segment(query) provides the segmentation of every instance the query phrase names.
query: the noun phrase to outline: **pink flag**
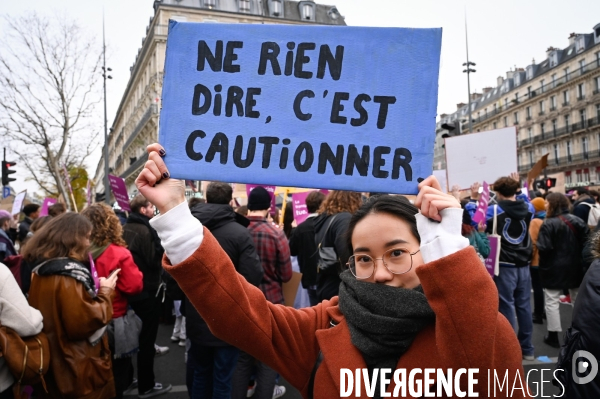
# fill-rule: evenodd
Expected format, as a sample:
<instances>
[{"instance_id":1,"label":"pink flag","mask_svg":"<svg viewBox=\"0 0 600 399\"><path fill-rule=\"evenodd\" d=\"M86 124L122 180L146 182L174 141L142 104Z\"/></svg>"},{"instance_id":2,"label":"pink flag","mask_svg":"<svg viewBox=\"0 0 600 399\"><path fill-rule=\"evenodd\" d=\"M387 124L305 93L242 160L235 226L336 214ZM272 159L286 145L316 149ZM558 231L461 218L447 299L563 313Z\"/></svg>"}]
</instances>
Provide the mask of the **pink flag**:
<instances>
[{"instance_id":1,"label":"pink flag","mask_svg":"<svg viewBox=\"0 0 600 399\"><path fill-rule=\"evenodd\" d=\"M131 211L129 204L129 198L127 190L125 183L123 179L117 176L109 175L109 180L110 188L118 204L123 210L127 211Z\"/></svg>"},{"instance_id":2,"label":"pink flag","mask_svg":"<svg viewBox=\"0 0 600 399\"><path fill-rule=\"evenodd\" d=\"M300 224L305 221L308 217L309 213L306 204L306 197L312 192L308 191L310 192L306 192L296 193L292 194L292 200L293 212L294 218L297 224Z\"/></svg>"},{"instance_id":3,"label":"pink flag","mask_svg":"<svg viewBox=\"0 0 600 399\"><path fill-rule=\"evenodd\" d=\"M487 219L486 214L487 216L487 211L490 197L490 193L489 186L486 182L483 182L483 190L480 196L475 214L472 219L475 223L479 224L486 223Z\"/></svg>"},{"instance_id":4,"label":"pink flag","mask_svg":"<svg viewBox=\"0 0 600 399\"><path fill-rule=\"evenodd\" d=\"M39 216L48 216L48 208L58 202L56 198L52 198L48 197L44 199Z\"/></svg>"}]
</instances>

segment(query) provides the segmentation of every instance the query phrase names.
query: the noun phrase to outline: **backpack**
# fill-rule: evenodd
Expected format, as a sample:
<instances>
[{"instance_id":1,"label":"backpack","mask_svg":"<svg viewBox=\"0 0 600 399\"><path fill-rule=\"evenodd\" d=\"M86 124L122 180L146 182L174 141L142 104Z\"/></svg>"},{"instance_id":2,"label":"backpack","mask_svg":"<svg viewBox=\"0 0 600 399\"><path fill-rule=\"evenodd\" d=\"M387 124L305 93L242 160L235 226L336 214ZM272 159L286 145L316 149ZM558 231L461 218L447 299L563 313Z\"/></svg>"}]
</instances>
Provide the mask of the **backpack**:
<instances>
[{"instance_id":1,"label":"backpack","mask_svg":"<svg viewBox=\"0 0 600 399\"><path fill-rule=\"evenodd\" d=\"M584 202L580 203L586 205L590 207L590 210L588 218L587 223L590 228L595 228L598 224L600 220L600 206L597 204L591 204Z\"/></svg>"},{"instance_id":2,"label":"backpack","mask_svg":"<svg viewBox=\"0 0 600 399\"><path fill-rule=\"evenodd\" d=\"M3 263L9 268L15 279L19 287L22 289L21 268L23 259L22 255L11 255L13 256L8 256L4 259Z\"/></svg>"},{"instance_id":3,"label":"backpack","mask_svg":"<svg viewBox=\"0 0 600 399\"><path fill-rule=\"evenodd\" d=\"M16 380L15 386L18 393L22 385L35 385L41 383L45 391L48 392L45 384L44 376L48 371L50 363L50 349L48 340L43 331L36 335L22 338L13 330L7 327L0 326L0 357L4 358L9 370Z\"/></svg>"}]
</instances>

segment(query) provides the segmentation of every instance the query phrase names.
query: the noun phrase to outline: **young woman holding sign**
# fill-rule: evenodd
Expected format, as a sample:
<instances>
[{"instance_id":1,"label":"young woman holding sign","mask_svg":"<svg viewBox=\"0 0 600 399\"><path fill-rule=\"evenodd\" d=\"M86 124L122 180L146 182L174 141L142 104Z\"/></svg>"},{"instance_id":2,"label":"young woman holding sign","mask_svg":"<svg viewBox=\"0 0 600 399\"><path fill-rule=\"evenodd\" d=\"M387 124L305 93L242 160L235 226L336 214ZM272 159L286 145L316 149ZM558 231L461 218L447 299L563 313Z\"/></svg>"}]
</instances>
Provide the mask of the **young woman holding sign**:
<instances>
[{"instance_id":1,"label":"young woman holding sign","mask_svg":"<svg viewBox=\"0 0 600 399\"><path fill-rule=\"evenodd\" d=\"M366 204L353 215L348 228L349 245L353 253L348 262L349 269L341 273L340 295L313 307L299 310L267 302L261 291L249 284L237 274L229 259L212 236L190 213L185 201L183 181L171 179L161 155L164 151L160 145L154 144L149 147L149 160L136 181L139 191L157 206L161 215L150 222L160 235L166 254L164 266L173 276L209 325L215 335L251 354L276 370L306 397L324 398L361 395L381 397L381 389L406 395L407 387L412 396L421 397L423 388L454 397L473 389L481 397L490 397L495 372L501 382L505 375L516 390L505 392L510 387L494 388L497 397L525 397L527 388L523 371L521 351L512 327L498 311L498 295L494 284L466 239L461 236L462 209L454 198L441 192L439 184L433 176L419 184L420 191L414 206L401 196L380 196ZM374 382L377 389L366 391L365 378ZM436 378L426 374L433 369L442 369ZM409 373L419 382L415 385L406 380ZM378 370L388 380L375 380ZM451 387L438 383L449 377Z\"/></svg>"}]
</instances>

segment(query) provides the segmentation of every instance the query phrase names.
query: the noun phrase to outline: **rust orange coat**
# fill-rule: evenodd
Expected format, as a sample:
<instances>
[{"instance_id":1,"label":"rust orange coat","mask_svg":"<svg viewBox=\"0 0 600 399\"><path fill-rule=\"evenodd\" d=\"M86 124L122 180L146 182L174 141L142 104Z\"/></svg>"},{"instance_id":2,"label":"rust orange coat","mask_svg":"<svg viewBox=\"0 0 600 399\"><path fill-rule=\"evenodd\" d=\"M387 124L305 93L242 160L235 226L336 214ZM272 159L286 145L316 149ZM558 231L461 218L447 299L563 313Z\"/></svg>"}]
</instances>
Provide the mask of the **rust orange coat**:
<instances>
[{"instance_id":1,"label":"rust orange coat","mask_svg":"<svg viewBox=\"0 0 600 399\"><path fill-rule=\"evenodd\" d=\"M176 280L216 336L248 353L276 370L306 398L308 393L308 383L319 352L323 353L323 361L316 374L314 388L314 399L328 399L340 396L340 369L367 368L362 356L352 343L348 326L338 306L338 297L313 307L298 310L268 302L261 291L248 283L235 270L228 257L208 230L204 227L204 240L194 254L178 265L172 266L165 256L164 267ZM414 368L440 368L444 369L479 368L477 391L480 397L488 397L487 369L496 370L502 381L507 371L510 388L518 372L525 386L521 349L514 331L506 319L498 311L498 295L495 285L471 246L442 259L420 266L417 271L426 296L436 315L436 322L420 332L409 349L399 360L397 367L407 369L407 374ZM516 390L512 398L524 397L522 390ZM364 382L362 380L361 396L366 398ZM508 393L497 391L497 397L508 397ZM393 378L387 392L393 392L394 386ZM466 391L466 377L460 384ZM329 328L332 319L339 325Z\"/></svg>"}]
</instances>

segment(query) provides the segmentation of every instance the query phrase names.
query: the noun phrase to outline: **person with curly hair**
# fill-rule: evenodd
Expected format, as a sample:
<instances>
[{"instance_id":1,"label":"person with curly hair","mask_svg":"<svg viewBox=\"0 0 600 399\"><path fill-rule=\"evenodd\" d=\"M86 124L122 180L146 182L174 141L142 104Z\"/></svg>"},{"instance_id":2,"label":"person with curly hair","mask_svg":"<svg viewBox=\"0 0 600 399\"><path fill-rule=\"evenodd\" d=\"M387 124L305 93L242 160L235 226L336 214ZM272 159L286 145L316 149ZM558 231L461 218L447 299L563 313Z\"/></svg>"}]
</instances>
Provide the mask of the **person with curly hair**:
<instances>
[{"instance_id":1,"label":"person with curly hair","mask_svg":"<svg viewBox=\"0 0 600 399\"><path fill-rule=\"evenodd\" d=\"M133 382L133 368L131 357L138 348L138 340L139 330L130 327L137 322L141 323L132 311L128 311L128 296L139 294L143 287L143 278L142 274L134 262L132 255L122 237L122 227L118 217L109 206L101 203L95 203L84 209L81 214L92 223L91 244L90 251L94 260L99 277L107 277L114 273L119 273L119 277L113 297L113 318L109 326L109 343L112 354L112 367L115 383L117 398L121 398L124 392ZM124 330L124 335L118 332Z\"/></svg>"},{"instance_id":2,"label":"person with curly hair","mask_svg":"<svg viewBox=\"0 0 600 399\"><path fill-rule=\"evenodd\" d=\"M347 231L349 222L352 215L362 206L362 193L346 191L331 191L326 197L318 211L319 215L314 219L315 237L315 242L318 248L334 248L336 257L338 261L335 265L331 265L325 269L323 261L319 263L317 274L317 298L318 302L330 299L338 295L341 280L339 275L351 254L346 244L345 232Z\"/></svg>"}]
</instances>

